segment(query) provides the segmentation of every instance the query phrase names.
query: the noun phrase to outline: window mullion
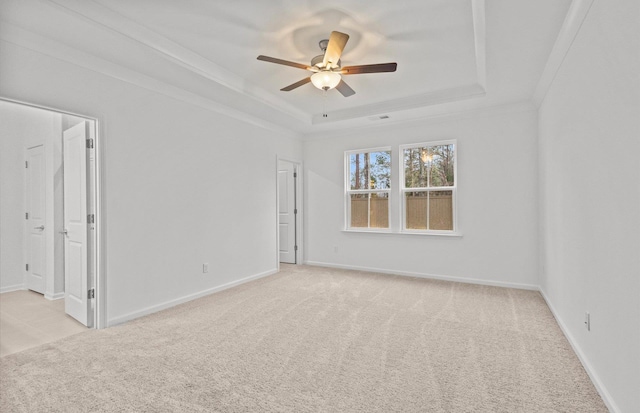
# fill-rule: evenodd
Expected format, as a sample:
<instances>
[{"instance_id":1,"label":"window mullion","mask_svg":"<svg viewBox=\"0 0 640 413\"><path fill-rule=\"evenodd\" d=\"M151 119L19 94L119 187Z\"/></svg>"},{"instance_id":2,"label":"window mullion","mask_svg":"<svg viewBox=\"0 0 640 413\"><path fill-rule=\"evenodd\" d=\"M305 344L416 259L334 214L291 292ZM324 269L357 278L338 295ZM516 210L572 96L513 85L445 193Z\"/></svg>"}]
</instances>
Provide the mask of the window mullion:
<instances>
[{"instance_id":1,"label":"window mullion","mask_svg":"<svg viewBox=\"0 0 640 413\"><path fill-rule=\"evenodd\" d=\"M430 191L426 191L427 195L427 208L426 215L427 213L426 220L426 226L427 230L430 230L430 199L431 195Z\"/></svg>"},{"instance_id":2,"label":"window mullion","mask_svg":"<svg viewBox=\"0 0 640 413\"><path fill-rule=\"evenodd\" d=\"M368 194L367 211L367 228L371 228L371 193Z\"/></svg>"}]
</instances>

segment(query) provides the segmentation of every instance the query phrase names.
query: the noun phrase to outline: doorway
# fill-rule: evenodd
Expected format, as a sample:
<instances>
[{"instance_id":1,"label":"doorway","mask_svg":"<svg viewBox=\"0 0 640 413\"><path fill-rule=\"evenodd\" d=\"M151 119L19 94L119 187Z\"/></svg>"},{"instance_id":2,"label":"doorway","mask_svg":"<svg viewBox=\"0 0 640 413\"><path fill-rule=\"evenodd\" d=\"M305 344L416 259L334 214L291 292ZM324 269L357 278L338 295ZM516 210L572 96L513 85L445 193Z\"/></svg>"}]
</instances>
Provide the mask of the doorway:
<instances>
[{"instance_id":1,"label":"doorway","mask_svg":"<svg viewBox=\"0 0 640 413\"><path fill-rule=\"evenodd\" d=\"M282 159L278 159L277 166L277 206L278 216L277 220L278 236L278 259L280 263L297 264L302 261L299 255L301 240L301 196L302 192L301 167L299 163Z\"/></svg>"},{"instance_id":2,"label":"doorway","mask_svg":"<svg viewBox=\"0 0 640 413\"><path fill-rule=\"evenodd\" d=\"M2 240L22 238L23 253L10 260L20 262L19 274L13 261L3 266L0 280L0 292L31 290L43 295L42 300L60 301L59 309L64 301L64 312L86 327L99 328L103 327L98 272L99 223L98 148L97 120L83 116L1 99L0 108L4 126L0 130L3 151L14 152L23 161L7 163L2 170L2 195L13 207L3 210L3 223L16 218L24 220L22 234L12 230L15 226L3 228ZM14 169L21 162L20 172L5 173L8 168ZM20 189L11 189L19 184L15 181L21 181L23 198L19 198ZM3 249L3 261L7 255Z\"/></svg>"}]
</instances>

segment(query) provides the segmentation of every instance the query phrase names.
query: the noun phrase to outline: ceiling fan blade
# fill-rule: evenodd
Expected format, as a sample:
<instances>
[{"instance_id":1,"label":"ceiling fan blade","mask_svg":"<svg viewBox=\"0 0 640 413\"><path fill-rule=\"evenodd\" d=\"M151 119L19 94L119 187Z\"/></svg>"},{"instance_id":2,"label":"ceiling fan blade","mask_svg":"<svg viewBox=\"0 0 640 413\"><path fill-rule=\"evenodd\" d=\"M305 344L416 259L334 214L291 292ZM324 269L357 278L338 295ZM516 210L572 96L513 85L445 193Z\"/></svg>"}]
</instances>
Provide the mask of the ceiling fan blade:
<instances>
[{"instance_id":1,"label":"ceiling fan blade","mask_svg":"<svg viewBox=\"0 0 640 413\"><path fill-rule=\"evenodd\" d=\"M352 95L356 92L349 86L342 79L335 88L345 97L353 96Z\"/></svg>"},{"instance_id":2,"label":"ceiling fan blade","mask_svg":"<svg viewBox=\"0 0 640 413\"><path fill-rule=\"evenodd\" d=\"M397 68L397 63L392 63L372 64L368 65L346 66L341 69L340 73L345 75L358 74L372 73L391 72L395 72Z\"/></svg>"},{"instance_id":3,"label":"ceiling fan blade","mask_svg":"<svg viewBox=\"0 0 640 413\"><path fill-rule=\"evenodd\" d=\"M329 65L332 67L336 67L345 46L349 38L347 34L335 31L332 31L330 35L329 41L324 55L323 63L324 67L328 67Z\"/></svg>"},{"instance_id":4,"label":"ceiling fan blade","mask_svg":"<svg viewBox=\"0 0 640 413\"><path fill-rule=\"evenodd\" d=\"M309 77L306 78L301 80L297 82L285 87L279 90L284 91L290 91L292 90L308 83L311 81L311 78Z\"/></svg>"},{"instance_id":5,"label":"ceiling fan blade","mask_svg":"<svg viewBox=\"0 0 640 413\"><path fill-rule=\"evenodd\" d=\"M271 57L262 55L260 55L256 58L259 60L278 64L294 67L306 70L310 70L311 68L307 65L302 64Z\"/></svg>"}]
</instances>

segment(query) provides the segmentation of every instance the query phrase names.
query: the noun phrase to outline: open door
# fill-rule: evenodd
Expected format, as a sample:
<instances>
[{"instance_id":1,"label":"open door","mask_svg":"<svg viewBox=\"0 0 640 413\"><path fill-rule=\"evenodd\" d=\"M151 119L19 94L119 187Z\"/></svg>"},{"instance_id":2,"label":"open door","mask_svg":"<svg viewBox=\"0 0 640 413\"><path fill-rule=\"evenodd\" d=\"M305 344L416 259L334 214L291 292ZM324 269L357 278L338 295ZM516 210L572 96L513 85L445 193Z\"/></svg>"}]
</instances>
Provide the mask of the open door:
<instances>
[{"instance_id":1,"label":"open door","mask_svg":"<svg viewBox=\"0 0 640 413\"><path fill-rule=\"evenodd\" d=\"M92 322L90 301L91 293L88 280L88 221L92 218L87 215L87 155L88 122L84 121L63 132L64 219L65 281L65 310L67 314L87 326Z\"/></svg>"},{"instance_id":2,"label":"open door","mask_svg":"<svg viewBox=\"0 0 640 413\"><path fill-rule=\"evenodd\" d=\"M27 288L44 295L46 284L46 256L47 250L45 236L49 229L46 220L46 199L45 195L46 169L45 153L43 144L26 150L26 202L27 210L25 216L28 236L27 241L27 259L25 268L27 275Z\"/></svg>"},{"instance_id":3,"label":"open door","mask_svg":"<svg viewBox=\"0 0 640 413\"><path fill-rule=\"evenodd\" d=\"M278 185L279 209L278 213L279 245L280 262L293 264L297 263L297 238L296 217L297 211L296 200L296 184L297 174L296 167L293 163L285 161L278 161Z\"/></svg>"}]
</instances>

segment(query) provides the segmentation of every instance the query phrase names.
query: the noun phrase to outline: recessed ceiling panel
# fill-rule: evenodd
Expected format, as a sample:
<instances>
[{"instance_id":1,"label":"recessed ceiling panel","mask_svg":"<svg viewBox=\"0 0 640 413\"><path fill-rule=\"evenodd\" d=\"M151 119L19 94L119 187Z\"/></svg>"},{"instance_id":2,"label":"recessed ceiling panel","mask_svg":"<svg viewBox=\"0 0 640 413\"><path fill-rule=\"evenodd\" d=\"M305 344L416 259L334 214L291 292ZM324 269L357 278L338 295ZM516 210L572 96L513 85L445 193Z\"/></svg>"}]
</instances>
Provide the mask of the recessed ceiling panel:
<instances>
[{"instance_id":1,"label":"recessed ceiling panel","mask_svg":"<svg viewBox=\"0 0 640 413\"><path fill-rule=\"evenodd\" d=\"M399 2L342 0L307 1L293 0L219 0L2 0L0 4L0 38L134 84L210 108L232 108L234 116L292 131L309 133L355 126L374 115L391 114L394 122L421 115L429 116L457 109L500 105L530 100L572 0L409 0ZM311 75L307 70L256 60L259 54L306 64L322 52L318 44L335 30L350 35L341 57L342 66L397 62L397 72L347 75L342 78L356 93L346 98L334 89L324 93L308 83L285 93L279 90Z\"/></svg>"},{"instance_id":2,"label":"recessed ceiling panel","mask_svg":"<svg viewBox=\"0 0 640 413\"><path fill-rule=\"evenodd\" d=\"M270 1L215 2L200 0L185 2L157 1L99 0L103 5L185 47L299 108L311 115L319 113L329 107L334 111L477 83L473 12L471 0L450 0L383 2L330 1L316 2ZM313 57L320 54L319 41L327 38L333 29L351 35L342 55L342 66L351 65L398 62L397 73L370 74L345 76L345 80L357 93L346 99L334 90L326 94L309 84L289 92L278 90L309 76L304 70L257 61L256 57L261 54L308 64Z\"/></svg>"}]
</instances>

